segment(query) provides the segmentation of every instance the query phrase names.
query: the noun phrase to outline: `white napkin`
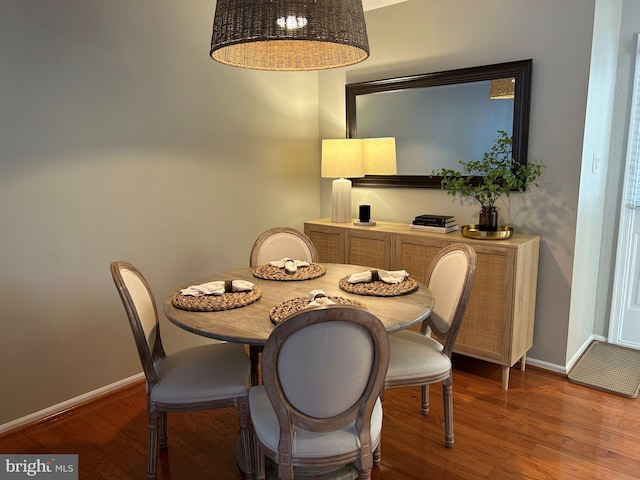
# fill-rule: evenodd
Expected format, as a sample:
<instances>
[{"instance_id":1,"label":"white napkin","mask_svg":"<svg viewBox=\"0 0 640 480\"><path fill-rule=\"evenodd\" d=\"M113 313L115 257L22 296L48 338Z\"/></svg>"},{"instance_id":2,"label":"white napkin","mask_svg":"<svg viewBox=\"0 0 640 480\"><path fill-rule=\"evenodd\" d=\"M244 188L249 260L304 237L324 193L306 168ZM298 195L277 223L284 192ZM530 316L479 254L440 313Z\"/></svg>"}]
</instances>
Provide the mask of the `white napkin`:
<instances>
[{"instance_id":1,"label":"white napkin","mask_svg":"<svg viewBox=\"0 0 640 480\"><path fill-rule=\"evenodd\" d=\"M274 266L280 268L284 268L287 272L291 273L295 273L299 267L304 267L309 266L309 262L300 260L294 260L290 258L286 257L280 260L274 261L269 262L269 265Z\"/></svg>"},{"instance_id":2,"label":"white napkin","mask_svg":"<svg viewBox=\"0 0 640 480\"><path fill-rule=\"evenodd\" d=\"M214 281L198 285L194 285L181 290L182 295L192 296L217 295L221 295L225 293L225 281ZM249 291L253 289L254 284L250 282L242 280L233 280L231 283L231 291L236 292Z\"/></svg>"},{"instance_id":3,"label":"white napkin","mask_svg":"<svg viewBox=\"0 0 640 480\"><path fill-rule=\"evenodd\" d=\"M377 272L380 281L390 284L395 284L400 283L408 277L408 273L404 270L395 271L378 270L374 271L368 271L352 274L348 278L348 283L366 283L371 282L375 274L372 272Z\"/></svg>"},{"instance_id":4,"label":"white napkin","mask_svg":"<svg viewBox=\"0 0 640 480\"><path fill-rule=\"evenodd\" d=\"M312 290L309 294L308 299L309 297L310 302L305 308L316 306L336 304L326 296L324 291L319 289L315 289L317 290Z\"/></svg>"}]
</instances>

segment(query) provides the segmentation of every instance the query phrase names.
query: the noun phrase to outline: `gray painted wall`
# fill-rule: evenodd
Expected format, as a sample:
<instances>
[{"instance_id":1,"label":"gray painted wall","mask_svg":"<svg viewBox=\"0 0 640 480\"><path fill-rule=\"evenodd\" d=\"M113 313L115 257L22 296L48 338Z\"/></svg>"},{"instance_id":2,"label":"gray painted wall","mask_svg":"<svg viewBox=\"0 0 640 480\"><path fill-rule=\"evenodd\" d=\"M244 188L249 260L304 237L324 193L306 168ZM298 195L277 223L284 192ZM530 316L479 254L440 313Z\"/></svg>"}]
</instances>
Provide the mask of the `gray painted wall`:
<instances>
[{"instance_id":1,"label":"gray painted wall","mask_svg":"<svg viewBox=\"0 0 640 480\"><path fill-rule=\"evenodd\" d=\"M268 227L279 225L301 228L305 219L319 217L319 156L316 73L291 74L248 71L219 65L208 57L214 1L118 0L87 2L83 0L38 1L2 0L0 20L0 97L0 223L3 233L0 254L0 303L2 310L0 344L0 425L141 372L126 318L108 269L111 260L130 260L146 274L159 302L182 283L214 272L248 265L250 248L255 238ZM163 320L161 325L168 351L205 341Z\"/></svg>"},{"instance_id":2,"label":"gray painted wall","mask_svg":"<svg viewBox=\"0 0 640 480\"><path fill-rule=\"evenodd\" d=\"M347 69L346 80L352 82L431 72L532 58L533 70L530 127L529 158L544 161L546 168L539 190L534 188L525 194L514 194L498 203L501 224L515 225L520 232L541 234L540 262L534 345L529 357L560 371L566 365L580 178L595 7L595 0L543 0L532 2L497 0L453 0L446 2L411 0L366 13L372 54L367 61ZM358 204L372 204L372 219L407 222L420 213L452 213L461 224L477 222L478 205L450 196L440 190L354 188L352 195L354 214ZM344 105L332 97L344 98L342 90L336 88L331 96L321 97L321 104L331 100L336 109L331 116L321 117L321 124L332 125L327 131L344 134L344 121L339 128L334 119L343 115ZM330 216L330 184L323 180L322 216ZM593 317L586 319L592 329Z\"/></svg>"}]
</instances>

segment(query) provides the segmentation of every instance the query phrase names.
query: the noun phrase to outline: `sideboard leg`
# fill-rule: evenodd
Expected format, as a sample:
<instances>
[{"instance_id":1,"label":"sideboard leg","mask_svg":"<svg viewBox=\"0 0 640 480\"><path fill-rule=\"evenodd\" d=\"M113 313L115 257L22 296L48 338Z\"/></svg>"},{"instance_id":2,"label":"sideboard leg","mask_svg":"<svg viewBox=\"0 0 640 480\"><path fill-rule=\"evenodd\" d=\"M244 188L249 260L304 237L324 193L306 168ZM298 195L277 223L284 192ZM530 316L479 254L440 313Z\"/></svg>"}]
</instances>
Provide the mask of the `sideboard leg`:
<instances>
[{"instance_id":1,"label":"sideboard leg","mask_svg":"<svg viewBox=\"0 0 640 480\"><path fill-rule=\"evenodd\" d=\"M502 366L502 387L504 390L508 390L509 382L509 375L510 367L508 366Z\"/></svg>"},{"instance_id":2,"label":"sideboard leg","mask_svg":"<svg viewBox=\"0 0 640 480\"><path fill-rule=\"evenodd\" d=\"M522 357L520 361L520 369L521 371L525 371L526 365L526 352Z\"/></svg>"}]
</instances>

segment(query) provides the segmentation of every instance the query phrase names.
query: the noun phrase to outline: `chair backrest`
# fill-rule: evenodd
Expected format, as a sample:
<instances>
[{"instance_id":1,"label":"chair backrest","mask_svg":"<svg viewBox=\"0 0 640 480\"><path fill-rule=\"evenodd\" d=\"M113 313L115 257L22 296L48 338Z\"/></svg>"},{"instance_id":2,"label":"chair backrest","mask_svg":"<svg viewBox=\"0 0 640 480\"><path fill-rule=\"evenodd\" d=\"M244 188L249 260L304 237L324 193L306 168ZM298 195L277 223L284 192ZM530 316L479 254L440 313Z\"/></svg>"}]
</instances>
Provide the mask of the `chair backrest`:
<instances>
[{"instance_id":1,"label":"chair backrest","mask_svg":"<svg viewBox=\"0 0 640 480\"><path fill-rule=\"evenodd\" d=\"M154 366L154 361L165 356L160 335L156 303L151 290L146 280L140 271L130 263L122 261L111 262L111 273L129 320L142 366L148 383L153 384L157 382L157 376Z\"/></svg>"},{"instance_id":2,"label":"chair backrest","mask_svg":"<svg viewBox=\"0 0 640 480\"><path fill-rule=\"evenodd\" d=\"M286 227L274 227L262 233L255 241L250 254L250 266L254 267L287 257L296 260L302 260L310 262L318 262L318 253L313 243L309 237L300 231Z\"/></svg>"},{"instance_id":3,"label":"chair backrest","mask_svg":"<svg viewBox=\"0 0 640 480\"><path fill-rule=\"evenodd\" d=\"M468 245L457 243L443 248L436 256L429 267L427 275L427 283L436 300L434 309L423 325L423 333L429 327L434 334L444 342L444 353L450 356L465 313L474 279L476 263L476 251Z\"/></svg>"},{"instance_id":4,"label":"chair backrest","mask_svg":"<svg viewBox=\"0 0 640 480\"><path fill-rule=\"evenodd\" d=\"M360 438L361 460L367 463L372 453L370 425L373 408L382 391L389 361L389 343L385 327L375 315L360 307L337 305L329 305L305 309L293 315L275 327L266 344L263 353L263 384L277 416L280 428L279 455L291 455L294 442L294 424L308 431L323 432L337 430L353 422Z\"/></svg>"}]
</instances>

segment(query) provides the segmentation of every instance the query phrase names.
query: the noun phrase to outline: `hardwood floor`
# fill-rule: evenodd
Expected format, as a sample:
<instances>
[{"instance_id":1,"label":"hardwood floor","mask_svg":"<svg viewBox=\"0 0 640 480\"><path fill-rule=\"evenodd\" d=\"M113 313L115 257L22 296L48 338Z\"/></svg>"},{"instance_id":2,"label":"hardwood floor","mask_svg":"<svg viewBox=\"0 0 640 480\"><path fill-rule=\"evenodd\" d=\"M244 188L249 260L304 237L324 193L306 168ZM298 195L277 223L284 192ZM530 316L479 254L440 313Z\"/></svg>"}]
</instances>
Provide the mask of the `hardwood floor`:
<instances>
[{"instance_id":1,"label":"hardwood floor","mask_svg":"<svg viewBox=\"0 0 640 480\"><path fill-rule=\"evenodd\" d=\"M509 391L502 390L500 367L457 355L454 359L454 414L455 448L444 448L444 430L440 386L431 387L431 413L426 418L419 414L419 388L386 391L382 445L382 465L373 471L373 480L436 479L506 479L640 479L640 402L571 384L562 376L531 367L524 372L512 368ZM0 437L0 453L79 453L80 479L144 479L146 470L146 421L144 385L141 384L71 411L54 419ZM235 464L235 443L238 423L232 408L206 412L169 414L169 448L159 455L159 480L188 480L201 479L242 480Z\"/></svg>"}]
</instances>

